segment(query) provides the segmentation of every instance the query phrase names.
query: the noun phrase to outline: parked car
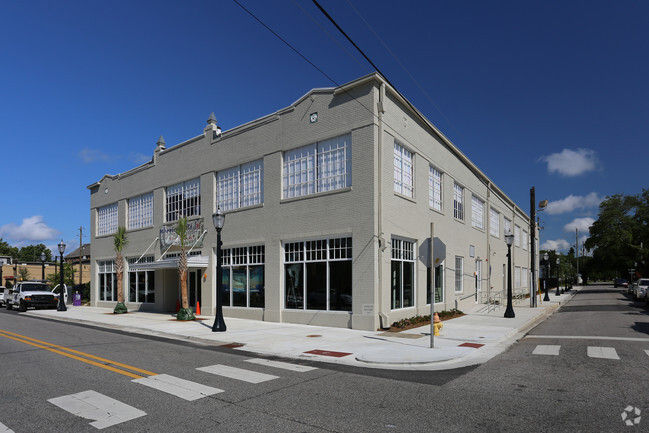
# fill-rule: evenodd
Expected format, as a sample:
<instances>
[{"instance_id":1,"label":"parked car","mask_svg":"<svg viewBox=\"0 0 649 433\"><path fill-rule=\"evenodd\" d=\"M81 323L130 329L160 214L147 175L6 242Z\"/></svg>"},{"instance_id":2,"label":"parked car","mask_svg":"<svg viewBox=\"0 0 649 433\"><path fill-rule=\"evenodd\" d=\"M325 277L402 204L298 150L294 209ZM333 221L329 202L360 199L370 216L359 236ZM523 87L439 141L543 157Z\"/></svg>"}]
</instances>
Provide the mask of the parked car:
<instances>
[{"instance_id":1,"label":"parked car","mask_svg":"<svg viewBox=\"0 0 649 433\"><path fill-rule=\"evenodd\" d=\"M58 295L51 292L47 284L36 281L18 282L12 289L5 289L4 298L6 309L11 310L15 305L22 313L29 308L56 308L58 303Z\"/></svg>"},{"instance_id":2,"label":"parked car","mask_svg":"<svg viewBox=\"0 0 649 433\"><path fill-rule=\"evenodd\" d=\"M4 298L5 286L0 286L0 306L4 304Z\"/></svg>"},{"instance_id":3,"label":"parked car","mask_svg":"<svg viewBox=\"0 0 649 433\"><path fill-rule=\"evenodd\" d=\"M634 286L634 298L637 300L645 300L646 302L646 296L647 290L649 287L649 278L642 278L638 280L637 280Z\"/></svg>"},{"instance_id":4,"label":"parked car","mask_svg":"<svg viewBox=\"0 0 649 433\"><path fill-rule=\"evenodd\" d=\"M626 279L622 278L616 278L614 281L614 288L621 287L628 288L629 286L628 282Z\"/></svg>"}]
</instances>

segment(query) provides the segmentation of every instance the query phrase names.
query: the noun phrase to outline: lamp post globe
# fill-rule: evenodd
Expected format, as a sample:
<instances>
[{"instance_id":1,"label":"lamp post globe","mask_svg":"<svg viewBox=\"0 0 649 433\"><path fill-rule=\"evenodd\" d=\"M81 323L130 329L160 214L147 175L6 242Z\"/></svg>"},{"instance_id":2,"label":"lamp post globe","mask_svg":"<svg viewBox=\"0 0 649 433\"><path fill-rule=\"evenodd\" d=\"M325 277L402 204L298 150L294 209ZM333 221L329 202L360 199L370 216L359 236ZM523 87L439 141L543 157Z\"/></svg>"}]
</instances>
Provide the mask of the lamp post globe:
<instances>
[{"instance_id":1,"label":"lamp post globe","mask_svg":"<svg viewBox=\"0 0 649 433\"><path fill-rule=\"evenodd\" d=\"M214 226L217 232L217 236L216 259L217 263L216 306L216 315L214 323L212 327L212 332L225 332L227 328L223 318L222 307L222 268L221 235L221 231L224 224L225 216L219 207L216 212L212 217Z\"/></svg>"},{"instance_id":2,"label":"lamp post globe","mask_svg":"<svg viewBox=\"0 0 649 433\"><path fill-rule=\"evenodd\" d=\"M514 239L514 235L508 230L505 234L505 239L508 249L507 257L508 261L507 274L507 306L504 315L505 318L514 318L515 314L512 305L512 294L511 271L511 247L513 243Z\"/></svg>"},{"instance_id":3,"label":"lamp post globe","mask_svg":"<svg viewBox=\"0 0 649 433\"><path fill-rule=\"evenodd\" d=\"M555 295L558 296L560 296L560 282L559 284L560 278L560 270L559 266L560 264L560 260L558 257L556 260L556 265L557 265L555 273L556 273L557 281L557 287Z\"/></svg>"},{"instance_id":4,"label":"lamp post globe","mask_svg":"<svg viewBox=\"0 0 649 433\"><path fill-rule=\"evenodd\" d=\"M60 255L60 271L59 276L60 274L59 289L59 301L57 311L67 311L67 308L65 304L65 293L64 278L63 253L65 252L66 244L62 241L58 244L58 248Z\"/></svg>"},{"instance_id":5,"label":"lamp post globe","mask_svg":"<svg viewBox=\"0 0 649 433\"><path fill-rule=\"evenodd\" d=\"M42 252L40 256L40 259L42 263L42 280L45 280L45 262L46 256L44 252Z\"/></svg>"}]
</instances>

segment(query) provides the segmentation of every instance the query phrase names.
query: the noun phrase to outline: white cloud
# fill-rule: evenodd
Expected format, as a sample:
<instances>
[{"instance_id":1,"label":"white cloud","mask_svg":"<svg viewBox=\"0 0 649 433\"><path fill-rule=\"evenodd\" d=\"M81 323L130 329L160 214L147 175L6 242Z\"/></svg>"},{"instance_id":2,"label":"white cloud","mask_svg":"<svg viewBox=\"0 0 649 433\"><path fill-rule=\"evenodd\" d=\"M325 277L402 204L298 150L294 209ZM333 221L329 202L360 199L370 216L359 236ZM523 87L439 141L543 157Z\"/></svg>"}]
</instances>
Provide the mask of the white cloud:
<instances>
[{"instance_id":1,"label":"white cloud","mask_svg":"<svg viewBox=\"0 0 649 433\"><path fill-rule=\"evenodd\" d=\"M24 241L39 241L53 239L60 235L59 231L50 227L43 221L43 217L39 215L37 215L23 219L22 224L19 226L13 223L6 224L0 227L0 237L5 237L13 241L19 242Z\"/></svg>"},{"instance_id":2,"label":"white cloud","mask_svg":"<svg viewBox=\"0 0 649 433\"><path fill-rule=\"evenodd\" d=\"M556 215L571 212L577 209L582 209L598 207L603 199L599 197L597 193L592 192L586 196L580 196L570 195L563 199L557 201L553 201L548 204L545 211L549 214Z\"/></svg>"},{"instance_id":3,"label":"white cloud","mask_svg":"<svg viewBox=\"0 0 649 433\"><path fill-rule=\"evenodd\" d=\"M595 169L598 163L595 151L587 149L580 148L576 150L564 149L559 153L555 153L541 158L541 160L547 162L548 173L557 173L564 176L576 176Z\"/></svg>"},{"instance_id":4,"label":"white cloud","mask_svg":"<svg viewBox=\"0 0 649 433\"><path fill-rule=\"evenodd\" d=\"M577 218L572 221L564 226L565 231L574 233L576 229L581 233L589 233L589 228L595 220L589 217L585 217L583 218Z\"/></svg>"},{"instance_id":5,"label":"white cloud","mask_svg":"<svg viewBox=\"0 0 649 433\"><path fill-rule=\"evenodd\" d=\"M567 250L572 246L569 242L564 239L559 239L555 240L547 240L540 245L540 250L553 251L560 251Z\"/></svg>"},{"instance_id":6,"label":"white cloud","mask_svg":"<svg viewBox=\"0 0 649 433\"><path fill-rule=\"evenodd\" d=\"M78 157L85 163L91 163L96 161L100 161L107 162L111 160L111 157L107 155L96 149L84 148L79 152Z\"/></svg>"}]
</instances>

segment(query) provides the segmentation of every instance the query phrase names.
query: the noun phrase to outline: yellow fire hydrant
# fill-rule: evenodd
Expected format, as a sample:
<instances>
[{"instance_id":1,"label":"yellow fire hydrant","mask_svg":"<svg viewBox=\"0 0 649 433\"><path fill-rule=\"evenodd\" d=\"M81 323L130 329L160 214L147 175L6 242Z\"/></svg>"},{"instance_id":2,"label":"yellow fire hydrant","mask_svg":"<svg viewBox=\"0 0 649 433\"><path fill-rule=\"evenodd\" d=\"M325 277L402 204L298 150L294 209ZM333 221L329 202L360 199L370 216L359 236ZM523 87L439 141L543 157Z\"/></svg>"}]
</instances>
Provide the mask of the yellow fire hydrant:
<instances>
[{"instance_id":1,"label":"yellow fire hydrant","mask_svg":"<svg viewBox=\"0 0 649 433\"><path fill-rule=\"evenodd\" d=\"M434 336L438 336L440 335L440 331L443 327L443 323L441 321L437 312L434 313L433 324L434 332Z\"/></svg>"}]
</instances>

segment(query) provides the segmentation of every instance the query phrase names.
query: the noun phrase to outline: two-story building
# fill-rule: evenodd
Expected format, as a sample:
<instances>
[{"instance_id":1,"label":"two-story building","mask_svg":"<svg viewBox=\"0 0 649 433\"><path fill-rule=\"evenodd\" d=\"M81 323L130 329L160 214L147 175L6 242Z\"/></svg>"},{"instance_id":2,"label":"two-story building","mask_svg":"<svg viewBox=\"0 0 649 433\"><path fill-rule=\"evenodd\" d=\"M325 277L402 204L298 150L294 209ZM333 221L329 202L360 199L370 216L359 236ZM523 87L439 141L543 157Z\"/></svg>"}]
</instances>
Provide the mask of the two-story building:
<instances>
[{"instance_id":1,"label":"two-story building","mask_svg":"<svg viewBox=\"0 0 649 433\"><path fill-rule=\"evenodd\" d=\"M287 108L222 132L211 115L202 134L169 148L160 137L151 161L122 174L107 175L89 187L91 196L91 304L112 308L116 302L116 278L112 237L119 225L127 228L128 243L125 249L125 300L128 308L173 312L179 303L178 248L174 227L180 217L188 217L190 232L188 287L191 306L199 302L203 313L215 315L216 273L216 231L211 220L218 207L225 213L222 259L224 316L370 330L388 326L396 320L429 312L433 282L435 309L467 308L476 303L502 302L506 281L507 248L503 234L509 230L516 236L511 255L515 290L528 292L530 276L529 217L470 160L376 72L339 87L312 90Z\"/></svg>"}]
</instances>

